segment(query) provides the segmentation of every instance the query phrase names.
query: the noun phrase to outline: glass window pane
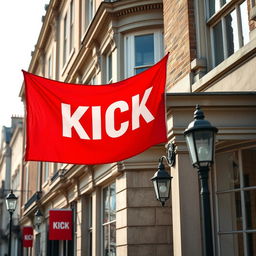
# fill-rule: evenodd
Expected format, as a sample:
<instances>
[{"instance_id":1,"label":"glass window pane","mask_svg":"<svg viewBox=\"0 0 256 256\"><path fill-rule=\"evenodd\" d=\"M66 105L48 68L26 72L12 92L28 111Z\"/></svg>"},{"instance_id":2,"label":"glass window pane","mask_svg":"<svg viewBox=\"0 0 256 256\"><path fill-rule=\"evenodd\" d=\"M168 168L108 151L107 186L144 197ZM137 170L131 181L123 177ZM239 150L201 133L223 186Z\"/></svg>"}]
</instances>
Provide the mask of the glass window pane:
<instances>
[{"instance_id":1,"label":"glass window pane","mask_svg":"<svg viewBox=\"0 0 256 256\"><path fill-rule=\"evenodd\" d=\"M154 35L152 34L147 34L149 35L145 35L135 36L135 66L151 65L154 64Z\"/></svg>"},{"instance_id":2,"label":"glass window pane","mask_svg":"<svg viewBox=\"0 0 256 256\"><path fill-rule=\"evenodd\" d=\"M216 157L216 169L218 170L217 179L217 191L221 191L233 189L240 188L240 184L239 165L238 156L237 152L226 152L228 153L217 154Z\"/></svg>"},{"instance_id":3,"label":"glass window pane","mask_svg":"<svg viewBox=\"0 0 256 256\"><path fill-rule=\"evenodd\" d=\"M115 220L116 218L116 198L115 183L113 183L110 187L110 221Z\"/></svg>"},{"instance_id":4,"label":"glass window pane","mask_svg":"<svg viewBox=\"0 0 256 256\"><path fill-rule=\"evenodd\" d=\"M103 227L103 237L104 247L103 245L104 252L104 256L109 256L109 225L107 225Z\"/></svg>"},{"instance_id":5,"label":"glass window pane","mask_svg":"<svg viewBox=\"0 0 256 256\"><path fill-rule=\"evenodd\" d=\"M242 25L242 31L243 45L244 45L249 42L249 24L248 20L249 20L248 16L247 1L244 1L240 6L241 19Z\"/></svg>"},{"instance_id":6,"label":"glass window pane","mask_svg":"<svg viewBox=\"0 0 256 256\"><path fill-rule=\"evenodd\" d=\"M242 153L243 174L244 182L244 187L256 186L256 172L255 168L256 164L256 148L250 148L252 149L243 150Z\"/></svg>"},{"instance_id":7,"label":"glass window pane","mask_svg":"<svg viewBox=\"0 0 256 256\"><path fill-rule=\"evenodd\" d=\"M110 226L110 241L109 256L115 256L116 254L116 223L114 222L115 223L111 223Z\"/></svg>"},{"instance_id":8,"label":"glass window pane","mask_svg":"<svg viewBox=\"0 0 256 256\"><path fill-rule=\"evenodd\" d=\"M241 197L240 192L231 192L233 193L228 193L218 194L218 198L219 218L219 230L222 232L226 232L242 230L242 220Z\"/></svg>"},{"instance_id":9,"label":"glass window pane","mask_svg":"<svg viewBox=\"0 0 256 256\"><path fill-rule=\"evenodd\" d=\"M223 39L222 30L222 26L221 22L217 23L213 28L213 36L214 50L214 54L215 66L216 66L224 60Z\"/></svg>"},{"instance_id":10,"label":"glass window pane","mask_svg":"<svg viewBox=\"0 0 256 256\"><path fill-rule=\"evenodd\" d=\"M236 10L234 10L226 16L225 17L225 21L227 37L227 44L228 56L232 55L233 53L239 49L239 39L238 32L237 19L237 15Z\"/></svg>"},{"instance_id":11,"label":"glass window pane","mask_svg":"<svg viewBox=\"0 0 256 256\"><path fill-rule=\"evenodd\" d=\"M109 213L108 215L109 207L109 194L108 196L109 192L108 187L104 189L103 192L103 208L104 206L103 213L103 223L105 223L109 222Z\"/></svg>"},{"instance_id":12,"label":"glass window pane","mask_svg":"<svg viewBox=\"0 0 256 256\"><path fill-rule=\"evenodd\" d=\"M243 234L241 233L237 234L224 234L220 235L220 244L221 256L234 255L238 256L242 256L246 255L244 253L243 238Z\"/></svg>"},{"instance_id":13,"label":"glass window pane","mask_svg":"<svg viewBox=\"0 0 256 256\"><path fill-rule=\"evenodd\" d=\"M247 255L256 255L256 233L248 233L247 236Z\"/></svg>"},{"instance_id":14,"label":"glass window pane","mask_svg":"<svg viewBox=\"0 0 256 256\"><path fill-rule=\"evenodd\" d=\"M210 17L217 12L220 8L220 0L208 0L209 12Z\"/></svg>"},{"instance_id":15,"label":"glass window pane","mask_svg":"<svg viewBox=\"0 0 256 256\"><path fill-rule=\"evenodd\" d=\"M112 79L112 52L111 54L107 56L107 82L110 82Z\"/></svg>"},{"instance_id":16,"label":"glass window pane","mask_svg":"<svg viewBox=\"0 0 256 256\"><path fill-rule=\"evenodd\" d=\"M251 190L253 191L244 191L245 203L246 215L246 219L247 229L256 229L256 190Z\"/></svg>"}]
</instances>

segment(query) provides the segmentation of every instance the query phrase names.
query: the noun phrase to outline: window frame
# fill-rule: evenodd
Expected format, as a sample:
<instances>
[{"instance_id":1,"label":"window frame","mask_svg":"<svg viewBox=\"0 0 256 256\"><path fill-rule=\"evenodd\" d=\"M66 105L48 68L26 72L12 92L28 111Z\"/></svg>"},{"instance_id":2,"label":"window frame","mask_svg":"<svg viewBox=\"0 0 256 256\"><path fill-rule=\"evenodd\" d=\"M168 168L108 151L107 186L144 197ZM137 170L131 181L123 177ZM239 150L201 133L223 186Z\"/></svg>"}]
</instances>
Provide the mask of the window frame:
<instances>
[{"instance_id":1,"label":"window frame","mask_svg":"<svg viewBox=\"0 0 256 256\"><path fill-rule=\"evenodd\" d=\"M110 220L106 222L104 222L104 211L105 207L104 200L104 190L106 189L110 190L110 187L113 185L115 185L115 203L116 201L116 182L114 181L106 186L102 187L101 194L101 239L101 255L105 256L104 251L104 232L104 227L108 225L110 227L112 223L116 223L116 208L115 211L115 218L114 220ZM116 244L115 246L115 253L116 251ZM109 237L109 242L110 240L110 235ZM115 238L116 240L116 236L115 234ZM108 214L110 214L109 211ZM110 200L110 197L109 198Z\"/></svg>"},{"instance_id":2,"label":"window frame","mask_svg":"<svg viewBox=\"0 0 256 256\"><path fill-rule=\"evenodd\" d=\"M50 162L42 162L43 164L43 186L47 184L50 176Z\"/></svg>"},{"instance_id":3,"label":"window frame","mask_svg":"<svg viewBox=\"0 0 256 256\"><path fill-rule=\"evenodd\" d=\"M238 174L240 185L238 188L234 187L235 188L218 189L217 168L217 164L215 164L214 169L213 175L214 185L213 190L214 188L214 210L216 222L214 227L216 231L216 247L218 255L222 256L221 251L221 235L237 235L241 234L243 239L243 252L245 256L250 256L250 253L248 251L249 246L248 245L248 234L252 234L256 235L256 227L250 229L247 225L247 221L246 204L245 200L246 196L245 193L251 191L256 192L256 184L249 186L246 185L244 179L244 169L242 155L243 150L254 148L255 150L256 145L240 148L235 148L232 150L219 153L220 154L237 153L238 157ZM219 195L228 194L232 195L229 193L239 193L240 197L241 215L241 221L242 229L238 230L225 230L221 230L220 221L221 215L220 217L221 212L219 209L219 198L218 200ZM235 216L238 217L240 216Z\"/></svg>"},{"instance_id":4,"label":"window frame","mask_svg":"<svg viewBox=\"0 0 256 256\"><path fill-rule=\"evenodd\" d=\"M106 83L109 84L113 83L113 54L114 53L110 52L106 55ZM111 76L110 76L109 72L110 73L111 70ZM111 59L111 64L110 61L110 57Z\"/></svg>"},{"instance_id":5,"label":"window frame","mask_svg":"<svg viewBox=\"0 0 256 256\"><path fill-rule=\"evenodd\" d=\"M241 5L245 2L247 5L247 0L231 0L221 6L220 4L220 9L215 12L214 14L210 15L210 10L208 2L213 0L206 0L206 26L208 27L209 31L210 46L211 62L211 68L215 67L224 61L240 49L246 44L249 42L243 42L243 36L242 17L240 9L240 5ZM238 33L238 43L239 45L237 50L235 50L235 48L233 53L229 55L228 48L228 44L225 18L233 12L235 9L236 15L237 28L236 29ZM220 21L221 23L222 32L223 56L223 60L218 63L215 57L216 56L214 46L214 34L213 29ZM248 24L248 29L249 27L249 19L248 8L247 10Z\"/></svg>"},{"instance_id":6,"label":"window frame","mask_svg":"<svg viewBox=\"0 0 256 256\"><path fill-rule=\"evenodd\" d=\"M145 65L145 67L150 67L159 61L164 55L164 46L163 31L162 27L157 29L152 29L139 31L127 34L124 37L125 58L125 78L127 78L135 75L135 71L134 73L135 67L135 37L137 36L141 36L151 34L153 34L154 42L154 63L151 65ZM143 67L142 65L141 68Z\"/></svg>"},{"instance_id":7,"label":"window frame","mask_svg":"<svg viewBox=\"0 0 256 256\"><path fill-rule=\"evenodd\" d=\"M74 48L74 39L75 19L75 7L74 0L71 0L68 5L68 7L63 19L63 46L62 61L63 59L62 67L65 68L73 52Z\"/></svg>"}]
</instances>

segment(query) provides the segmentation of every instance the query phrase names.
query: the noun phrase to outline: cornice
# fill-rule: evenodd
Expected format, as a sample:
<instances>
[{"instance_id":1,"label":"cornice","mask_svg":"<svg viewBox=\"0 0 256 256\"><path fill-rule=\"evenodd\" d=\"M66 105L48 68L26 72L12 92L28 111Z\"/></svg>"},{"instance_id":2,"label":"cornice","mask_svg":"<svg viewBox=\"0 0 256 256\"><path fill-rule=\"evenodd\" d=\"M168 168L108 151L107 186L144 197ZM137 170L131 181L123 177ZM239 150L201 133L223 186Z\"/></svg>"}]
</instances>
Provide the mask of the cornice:
<instances>
[{"instance_id":1,"label":"cornice","mask_svg":"<svg viewBox=\"0 0 256 256\"><path fill-rule=\"evenodd\" d=\"M131 7L127 8L128 9L121 10L115 13L114 16L118 17L127 15L132 14L139 12L148 11L156 9L161 9L163 8L163 4L162 3L158 3L148 4L143 3L143 5Z\"/></svg>"}]
</instances>

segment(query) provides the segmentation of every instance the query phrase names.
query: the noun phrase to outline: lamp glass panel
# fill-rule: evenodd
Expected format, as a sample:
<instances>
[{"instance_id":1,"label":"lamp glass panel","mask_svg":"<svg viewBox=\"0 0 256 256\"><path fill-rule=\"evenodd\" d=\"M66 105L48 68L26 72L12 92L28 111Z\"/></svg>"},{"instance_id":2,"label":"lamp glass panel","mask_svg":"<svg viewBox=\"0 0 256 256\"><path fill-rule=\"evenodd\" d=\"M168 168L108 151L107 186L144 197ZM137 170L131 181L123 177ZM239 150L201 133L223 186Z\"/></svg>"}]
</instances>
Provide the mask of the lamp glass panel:
<instances>
[{"instance_id":1,"label":"lamp glass panel","mask_svg":"<svg viewBox=\"0 0 256 256\"><path fill-rule=\"evenodd\" d=\"M190 157L191 155L192 163L194 164L197 162L197 158L195 148L193 137L193 132L190 133L185 136L187 144L189 151Z\"/></svg>"},{"instance_id":2,"label":"lamp glass panel","mask_svg":"<svg viewBox=\"0 0 256 256\"><path fill-rule=\"evenodd\" d=\"M36 225L40 225L42 222L42 216L35 216L34 219L34 224Z\"/></svg>"},{"instance_id":3,"label":"lamp glass panel","mask_svg":"<svg viewBox=\"0 0 256 256\"><path fill-rule=\"evenodd\" d=\"M6 204L8 212L9 211L15 211L17 202L17 199L8 199L7 201L6 199Z\"/></svg>"},{"instance_id":4,"label":"lamp glass panel","mask_svg":"<svg viewBox=\"0 0 256 256\"><path fill-rule=\"evenodd\" d=\"M158 182L158 187L160 202L162 197L162 199L168 199L169 197L170 184L170 180L168 179L159 179Z\"/></svg>"},{"instance_id":5,"label":"lamp glass panel","mask_svg":"<svg viewBox=\"0 0 256 256\"><path fill-rule=\"evenodd\" d=\"M159 200L159 193L158 188L158 184L157 180L153 180L153 183L156 196L157 200Z\"/></svg>"},{"instance_id":6,"label":"lamp glass panel","mask_svg":"<svg viewBox=\"0 0 256 256\"><path fill-rule=\"evenodd\" d=\"M213 139L214 135L212 131L203 130L199 130L194 132L195 136L196 147L198 154L198 161L199 161L201 166L205 165L212 161L213 153Z\"/></svg>"}]
</instances>

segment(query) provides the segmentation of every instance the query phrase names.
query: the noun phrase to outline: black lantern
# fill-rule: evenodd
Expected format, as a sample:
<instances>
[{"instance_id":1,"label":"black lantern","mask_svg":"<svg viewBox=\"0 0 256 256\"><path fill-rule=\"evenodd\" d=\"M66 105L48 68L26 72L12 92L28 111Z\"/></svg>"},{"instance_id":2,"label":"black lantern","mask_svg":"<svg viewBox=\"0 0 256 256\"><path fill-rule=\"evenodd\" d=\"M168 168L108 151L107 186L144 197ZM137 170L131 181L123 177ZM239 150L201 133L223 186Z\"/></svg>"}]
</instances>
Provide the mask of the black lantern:
<instances>
[{"instance_id":1,"label":"black lantern","mask_svg":"<svg viewBox=\"0 0 256 256\"><path fill-rule=\"evenodd\" d=\"M11 256L11 249L12 233L12 216L16 208L17 204L17 202L18 198L14 195L12 189L11 192L7 195L6 200L6 204L7 210L8 210L10 215L9 228L9 233L8 250L8 256Z\"/></svg>"},{"instance_id":2,"label":"black lantern","mask_svg":"<svg viewBox=\"0 0 256 256\"><path fill-rule=\"evenodd\" d=\"M198 104L194 113L194 120L190 123L188 127L184 133L192 161L193 166L197 168L204 167L208 166L208 167L212 165L214 157L215 145L215 137L218 130L217 128L211 125L209 121L204 120L204 115Z\"/></svg>"},{"instance_id":3,"label":"black lantern","mask_svg":"<svg viewBox=\"0 0 256 256\"><path fill-rule=\"evenodd\" d=\"M40 210L41 209L37 209L36 213L35 211L34 220L34 224L38 229L40 225L41 225L43 221L43 216Z\"/></svg>"},{"instance_id":4,"label":"black lantern","mask_svg":"<svg viewBox=\"0 0 256 256\"><path fill-rule=\"evenodd\" d=\"M11 213L13 213L15 211L17 203L18 198L13 194L13 191L12 191L7 195L6 200L6 204L7 210Z\"/></svg>"},{"instance_id":5,"label":"black lantern","mask_svg":"<svg viewBox=\"0 0 256 256\"><path fill-rule=\"evenodd\" d=\"M166 156L162 156L159 160L158 170L157 171L151 179L151 180L153 183L156 196L157 200L159 200L161 203L163 207L165 203L169 198L170 196L170 188L171 178L172 178L169 174L165 169L163 162L163 160L165 157Z\"/></svg>"}]
</instances>

